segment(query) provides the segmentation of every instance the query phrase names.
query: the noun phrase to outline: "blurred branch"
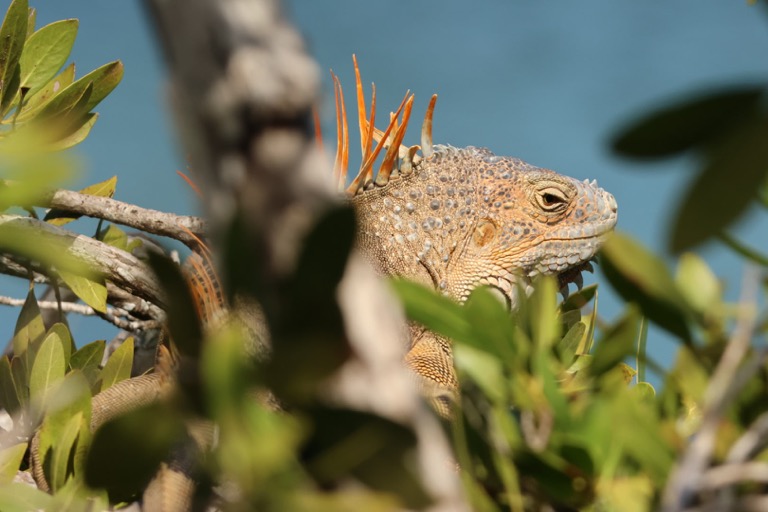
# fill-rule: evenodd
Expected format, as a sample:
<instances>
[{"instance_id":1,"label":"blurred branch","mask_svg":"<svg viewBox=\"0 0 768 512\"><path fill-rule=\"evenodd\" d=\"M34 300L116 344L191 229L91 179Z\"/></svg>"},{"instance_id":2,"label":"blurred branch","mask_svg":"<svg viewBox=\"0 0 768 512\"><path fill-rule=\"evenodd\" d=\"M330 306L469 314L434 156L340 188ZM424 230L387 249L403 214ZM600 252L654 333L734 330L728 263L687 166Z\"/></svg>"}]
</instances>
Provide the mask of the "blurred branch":
<instances>
[{"instance_id":1,"label":"blurred branch","mask_svg":"<svg viewBox=\"0 0 768 512\"><path fill-rule=\"evenodd\" d=\"M750 348L751 340L755 330L757 310L756 298L760 280L758 268L751 265L746 267L742 281L742 292L739 304L739 315L733 333L711 378L703 400L702 424L696 435L692 439L681 460L670 476L662 501L663 512L675 512L684 510L694 501L701 488L717 442L717 433L723 417L734 397L762 366L764 362L764 358L754 358L746 365L742 364Z\"/></svg>"},{"instance_id":2,"label":"blurred branch","mask_svg":"<svg viewBox=\"0 0 768 512\"><path fill-rule=\"evenodd\" d=\"M52 248L61 248L62 254L55 254L58 263L63 262L62 257L68 257L72 263L79 263L94 272L103 275L108 281L135 296L146 300L159 306L163 306L163 296L150 270L143 262L127 252L108 245L92 238L69 231L32 218L13 215L0 215L0 229L12 229L16 235L24 238L19 244L29 241L33 243L43 240L49 243L48 252L58 252ZM18 248L6 248L3 262L11 275L19 275L26 266L21 262L27 258L12 256L18 253Z\"/></svg>"}]
</instances>

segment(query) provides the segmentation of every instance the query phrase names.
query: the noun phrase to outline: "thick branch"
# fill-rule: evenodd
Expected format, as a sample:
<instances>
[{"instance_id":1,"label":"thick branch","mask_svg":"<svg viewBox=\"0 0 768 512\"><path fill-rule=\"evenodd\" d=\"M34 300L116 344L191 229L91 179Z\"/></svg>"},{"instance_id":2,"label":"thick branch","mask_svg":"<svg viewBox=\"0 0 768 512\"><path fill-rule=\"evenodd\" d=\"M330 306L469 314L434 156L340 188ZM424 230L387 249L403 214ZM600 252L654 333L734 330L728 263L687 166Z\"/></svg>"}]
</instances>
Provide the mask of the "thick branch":
<instances>
[{"instance_id":1,"label":"thick branch","mask_svg":"<svg viewBox=\"0 0 768 512\"><path fill-rule=\"evenodd\" d=\"M156 235L168 237L180 241L189 247L193 248L197 246L197 240L205 237L205 223L201 218L192 216L182 216L151 209L144 208L110 198L89 195L67 190L55 190L48 195L40 206L58 209L73 213L106 220Z\"/></svg>"},{"instance_id":2,"label":"thick branch","mask_svg":"<svg viewBox=\"0 0 768 512\"><path fill-rule=\"evenodd\" d=\"M80 235L32 218L12 215L0 215L0 230L4 236L0 237L3 245L2 249L12 254L17 254L49 266L57 265L61 269L80 273L87 269L102 275L116 286L138 297L158 305L163 306L163 296L149 268L141 261L127 252L108 245L84 235ZM18 270L21 266L18 261L12 261L14 270Z\"/></svg>"}]
</instances>

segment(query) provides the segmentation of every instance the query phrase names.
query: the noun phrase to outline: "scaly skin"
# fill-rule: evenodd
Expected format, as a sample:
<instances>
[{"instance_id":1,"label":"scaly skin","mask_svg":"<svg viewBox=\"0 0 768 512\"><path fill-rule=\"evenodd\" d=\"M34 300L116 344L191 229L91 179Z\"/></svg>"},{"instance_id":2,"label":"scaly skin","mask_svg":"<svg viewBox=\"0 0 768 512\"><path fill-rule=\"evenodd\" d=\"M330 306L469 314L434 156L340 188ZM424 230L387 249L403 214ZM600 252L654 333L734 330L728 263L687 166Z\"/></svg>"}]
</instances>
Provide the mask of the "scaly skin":
<instances>
[{"instance_id":1,"label":"scaly skin","mask_svg":"<svg viewBox=\"0 0 768 512\"><path fill-rule=\"evenodd\" d=\"M586 266L617 221L617 207L613 196L593 183L579 181L548 170L532 166L518 159L497 156L485 149L435 146L433 155L419 162L408 175L394 174L384 186L360 192L352 199L360 222L358 245L382 274L402 276L434 287L462 302L477 285L490 285L513 306L517 303L517 284L527 287L536 275L559 275L564 286L571 280L581 284L580 269ZM405 360L420 377L427 397L444 405L457 391L450 344L446 339L412 326L412 344Z\"/></svg>"}]
</instances>

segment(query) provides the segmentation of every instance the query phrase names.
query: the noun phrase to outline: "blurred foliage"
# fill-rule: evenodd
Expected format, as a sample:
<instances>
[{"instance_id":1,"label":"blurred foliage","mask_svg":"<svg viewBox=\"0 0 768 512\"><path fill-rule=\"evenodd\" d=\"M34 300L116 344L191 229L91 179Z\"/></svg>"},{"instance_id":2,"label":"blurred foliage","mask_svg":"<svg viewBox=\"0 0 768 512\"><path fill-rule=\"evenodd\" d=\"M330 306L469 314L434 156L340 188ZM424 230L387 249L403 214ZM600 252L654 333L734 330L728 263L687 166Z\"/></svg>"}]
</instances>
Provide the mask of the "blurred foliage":
<instances>
[{"instance_id":1,"label":"blurred foliage","mask_svg":"<svg viewBox=\"0 0 768 512\"><path fill-rule=\"evenodd\" d=\"M410 319L451 339L462 391L451 419L443 420L470 507L483 511L573 510L634 512L658 509L671 475L710 412L712 377L744 318L760 313L752 337L763 337L768 326L764 302L731 305L723 298L723 286L703 259L685 250L717 237L745 259L765 267L768 257L743 245L725 230L751 206L768 207L765 88L748 85L686 99L639 120L616 137L614 147L624 155L657 159L688 151L697 153L701 165L672 224L670 247L680 255L675 268L624 233L611 237L602 249L601 266L609 283L626 302L625 311L610 323L597 316L598 287L585 287L559 303L555 279L543 277L512 313L485 288L476 289L462 305L420 285L396 279L392 284ZM339 207L318 220L298 260L295 276L281 278L249 272L265 256L244 243L243 228L236 220L226 238L224 283L232 296L250 296L262 303L274 344L269 360L253 358L253 329L234 319L206 331L178 266L161 255L148 258L169 300L167 329L177 345L160 350L177 368L179 385L168 401L141 406L91 431L92 395L129 384L135 345L130 337L103 362L106 344L102 339L77 347L63 314L52 327L44 324L32 282L14 332L11 354L0 357L0 408L9 414L13 427L0 436L0 510L99 510L137 500L161 466L199 482L191 505L198 510L215 498L225 510L380 511L427 508L430 502L413 464L416 438L410 428L369 413L329 405L318 397L318 385L352 355L334 295L355 236L352 210ZM34 31L35 13L21 0L12 1L0 31L0 166L14 186L0 185L0 210L18 206L36 216L30 205L53 184L70 176L73 163L53 151L70 147L86 137L97 116L90 111L118 84L123 69L119 62L108 64L75 81L73 64L64 68L77 30L77 20L63 20ZM768 403L768 375L762 346L754 342L741 369L732 396L717 419L715 446L707 467L732 460L734 451L759 424ZM75 270L57 272L60 283L99 312L108 306L104 278ZM23 232L0 229L0 248L56 267L62 252L44 240L24 240ZM672 365L645 352L650 321L680 343ZM30 471L30 445L37 452L51 495L15 480L21 471ZM100 225L93 238L129 252L136 247L119 227ZM81 191L111 198L117 183L115 177ZM76 220L72 213L50 210L43 220L60 227ZM739 482L728 489L737 496L761 493L762 487ZM707 502L715 491L689 495L688 507ZM752 460L765 464L765 442L753 447ZM648 372L657 375L658 391L645 379ZM273 410L277 400L291 412Z\"/></svg>"}]
</instances>

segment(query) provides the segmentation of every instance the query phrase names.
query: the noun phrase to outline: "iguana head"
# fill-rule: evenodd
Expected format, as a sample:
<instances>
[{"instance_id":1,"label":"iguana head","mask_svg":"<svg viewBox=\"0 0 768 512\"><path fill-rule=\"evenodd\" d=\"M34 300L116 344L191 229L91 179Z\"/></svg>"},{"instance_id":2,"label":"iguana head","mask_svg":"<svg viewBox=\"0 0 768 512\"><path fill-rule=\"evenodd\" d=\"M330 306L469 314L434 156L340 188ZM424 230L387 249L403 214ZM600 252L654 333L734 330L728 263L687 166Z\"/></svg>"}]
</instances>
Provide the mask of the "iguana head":
<instances>
[{"instance_id":1,"label":"iguana head","mask_svg":"<svg viewBox=\"0 0 768 512\"><path fill-rule=\"evenodd\" d=\"M527 288L535 276L544 274L558 276L562 292L567 295L567 283L574 282L581 287L581 270L591 270L590 262L617 220L617 207L614 197L593 182L576 180L549 170L536 167L515 158L497 156L485 149L467 148L461 150L437 151L434 162L425 163L424 169L453 166L464 178L469 194L464 200L463 218L470 224L452 255L445 273L445 289L452 296L462 299L475 287L481 284L490 285L500 292L513 306L516 302L517 284Z\"/></svg>"}]
</instances>

